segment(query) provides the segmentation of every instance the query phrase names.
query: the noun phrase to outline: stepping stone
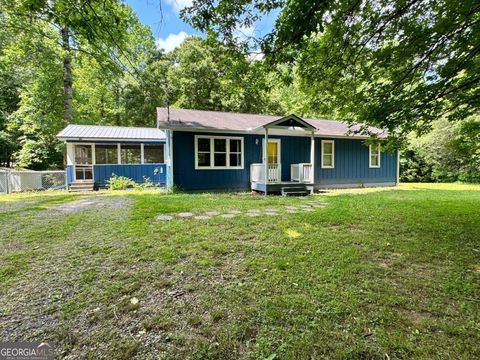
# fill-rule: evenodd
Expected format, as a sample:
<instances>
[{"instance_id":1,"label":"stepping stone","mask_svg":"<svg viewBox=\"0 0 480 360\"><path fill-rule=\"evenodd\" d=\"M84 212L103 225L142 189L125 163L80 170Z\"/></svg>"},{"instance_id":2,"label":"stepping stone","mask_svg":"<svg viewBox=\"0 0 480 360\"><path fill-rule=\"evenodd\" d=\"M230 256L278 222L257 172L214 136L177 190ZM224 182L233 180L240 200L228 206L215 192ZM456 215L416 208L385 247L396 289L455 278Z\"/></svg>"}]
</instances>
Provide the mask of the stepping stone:
<instances>
[{"instance_id":1,"label":"stepping stone","mask_svg":"<svg viewBox=\"0 0 480 360\"><path fill-rule=\"evenodd\" d=\"M173 220L173 216L169 215L162 214L162 215L157 216L157 218L156 219L160 221L169 221Z\"/></svg>"},{"instance_id":2,"label":"stepping stone","mask_svg":"<svg viewBox=\"0 0 480 360\"><path fill-rule=\"evenodd\" d=\"M279 210L275 208L266 208L265 211L268 212L276 212Z\"/></svg>"},{"instance_id":3,"label":"stepping stone","mask_svg":"<svg viewBox=\"0 0 480 360\"><path fill-rule=\"evenodd\" d=\"M220 214L220 212L218 211L208 211L210 212L206 212L205 215L210 216L216 216Z\"/></svg>"},{"instance_id":4,"label":"stepping stone","mask_svg":"<svg viewBox=\"0 0 480 360\"><path fill-rule=\"evenodd\" d=\"M288 210L296 210L299 208L296 206L286 206L285 208Z\"/></svg>"},{"instance_id":5,"label":"stepping stone","mask_svg":"<svg viewBox=\"0 0 480 360\"><path fill-rule=\"evenodd\" d=\"M177 214L177 217L182 218L190 218L194 216L194 214L190 212L182 212Z\"/></svg>"},{"instance_id":6,"label":"stepping stone","mask_svg":"<svg viewBox=\"0 0 480 360\"><path fill-rule=\"evenodd\" d=\"M193 217L195 218L193 219L200 220L206 220L211 219L211 216L205 215L198 215Z\"/></svg>"},{"instance_id":7,"label":"stepping stone","mask_svg":"<svg viewBox=\"0 0 480 360\"><path fill-rule=\"evenodd\" d=\"M248 212L247 211L246 216L252 217L256 217L260 216L260 215L259 211L258 213L256 212Z\"/></svg>"},{"instance_id":8,"label":"stepping stone","mask_svg":"<svg viewBox=\"0 0 480 360\"><path fill-rule=\"evenodd\" d=\"M277 216L280 215L276 212L265 212L265 215L270 216Z\"/></svg>"},{"instance_id":9,"label":"stepping stone","mask_svg":"<svg viewBox=\"0 0 480 360\"><path fill-rule=\"evenodd\" d=\"M250 213L260 213L260 210L258 209L249 209L248 211L247 209L247 214Z\"/></svg>"},{"instance_id":10,"label":"stepping stone","mask_svg":"<svg viewBox=\"0 0 480 360\"><path fill-rule=\"evenodd\" d=\"M241 214L242 212L238 210L232 210L227 212L229 213L227 214Z\"/></svg>"},{"instance_id":11,"label":"stepping stone","mask_svg":"<svg viewBox=\"0 0 480 360\"><path fill-rule=\"evenodd\" d=\"M237 215L232 213L228 213L226 214L222 214L221 217L226 218L232 218L236 216Z\"/></svg>"},{"instance_id":12,"label":"stepping stone","mask_svg":"<svg viewBox=\"0 0 480 360\"><path fill-rule=\"evenodd\" d=\"M310 206L317 208L322 208L326 206L326 204L313 204Z\"/></svg>"}]
</instances>

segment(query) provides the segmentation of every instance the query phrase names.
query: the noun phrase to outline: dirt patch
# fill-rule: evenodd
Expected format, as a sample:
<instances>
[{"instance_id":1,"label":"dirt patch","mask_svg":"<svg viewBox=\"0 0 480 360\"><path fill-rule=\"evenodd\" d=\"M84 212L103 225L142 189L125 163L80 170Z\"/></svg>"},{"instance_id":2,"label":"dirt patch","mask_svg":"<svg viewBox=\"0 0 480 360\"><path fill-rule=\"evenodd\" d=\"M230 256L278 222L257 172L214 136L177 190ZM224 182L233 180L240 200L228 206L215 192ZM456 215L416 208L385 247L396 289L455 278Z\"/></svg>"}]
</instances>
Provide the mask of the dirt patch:
<instances>
[{"instance_id":1,"label":"dirt patch","mask_svg":"<svg viewBox=\"0 0 480 360\"><path fill-rule=\"evenodd\" d=\"M56 206L51 210L65 214L76 213L88 210L108 208L113 209L123 209L129 207L131 204L131 199L126 197L100 197L96 196L92 197L84 198Z\"/></svg>"}]
</instances>

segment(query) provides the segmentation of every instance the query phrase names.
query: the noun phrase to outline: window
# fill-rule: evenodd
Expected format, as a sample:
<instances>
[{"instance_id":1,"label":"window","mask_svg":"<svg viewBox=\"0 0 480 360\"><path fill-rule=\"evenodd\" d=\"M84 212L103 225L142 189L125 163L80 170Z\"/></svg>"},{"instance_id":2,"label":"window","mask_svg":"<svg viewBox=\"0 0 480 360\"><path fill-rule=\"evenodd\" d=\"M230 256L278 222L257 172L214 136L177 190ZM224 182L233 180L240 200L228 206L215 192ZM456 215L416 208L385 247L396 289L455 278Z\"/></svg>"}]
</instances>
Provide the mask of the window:
<instances>
[{"instance_id":1,"label":"window","mask_svg":"<svg viewBox=\"0 0 480 360\"><path fill-rule=\"evenodd\" d=\"M141 164L141 148L140 144L136 145L127 145L121 144L121 163L124 164Z\"/></svg>"},{"instance_id":2,"label":"window","mask_svg":"<svg viewBox=\"0 0 480 360\"><path fill-rule=\"evenodd\" d=\"M381 159L380 152L380 144L375 144L377 145L369 145L369 167L372 168L380 168L380 163Z\"/></svg>"},{"instance_id":3,"label":"window","mask_svg":"<svg viewBox=\"0 0 480 360\"><path fill-rule=\"evenodd\" d=\"M243 169L243 138L212 136L195 136L195 169Z\"/></svg>"},{"instance_id":4,"label":"window","mask_svg":"<svg viewBox=\"0 0 480 360\"><path fill-rule=\"evenodd\" d=\"M321 145L322 143L322 152L321 167L324 168L334 168L334 141L330 140L322 140Z\"/></svg>"},{"instance_id":5,"label":"window","mask_svg":"<svg viewBox=\"0 0 480 360\"><path fill-rule=\"evenodd\" d=\"M111 145L95 145L95 156L96 164L118 164L118 151L117 144L113 144Z\"/></svg>"},{"instance_id":6,"label":"window","mask_svg":"<svg viewBox=\"0 0 480 360\"><path fill-rule=\"evenodd\" d=\"M164 145L157 145L145 144L144 147L144 163L164 163Z\"/></svg>"}]
</instances>

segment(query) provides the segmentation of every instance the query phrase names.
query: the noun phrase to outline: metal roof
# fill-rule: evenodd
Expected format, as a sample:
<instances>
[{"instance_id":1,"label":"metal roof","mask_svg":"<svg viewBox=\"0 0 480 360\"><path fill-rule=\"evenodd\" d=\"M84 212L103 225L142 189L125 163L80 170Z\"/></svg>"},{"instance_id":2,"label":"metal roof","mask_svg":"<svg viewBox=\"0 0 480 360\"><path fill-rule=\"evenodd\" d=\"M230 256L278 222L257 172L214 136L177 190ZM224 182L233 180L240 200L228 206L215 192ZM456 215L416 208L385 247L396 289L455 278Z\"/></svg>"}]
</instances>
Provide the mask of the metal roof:
<instances>
[{"instance_id":1,"label":"metal roof","mask_svg":"<svg viewBox=\"0 0 480 360\"><path fill-rule=\"evenodd\" d=\"M238 113L197 110L169 108L162 107L157 109L157 121L160 129L205 130L220 130L246 132L251 132L259 128L281 119L283 117L268 115L262 115ZM375 134L380 137L386 137L389 133L385 130L360 124L349 125L348 123L334 120L316 119L300 118L314 127L317 135L345 137L343 136L364 138L369 135L366 133ZM357 132L364 128L367 131L362 133Z\"/></svg>"},{"instance_id":2,"label":"metal roof","mask_svg":"<svg viewBox=\"0 0 480 360\"><path fill-rule=\"evenodd\" d=\"M70 124L56 135L61 140L119 140L142 141L148 140L152 141L165 140L165 136L164 132L156 128L129 127L107 126L81 125L74 125Z\"/></svg>"}]
</instances>

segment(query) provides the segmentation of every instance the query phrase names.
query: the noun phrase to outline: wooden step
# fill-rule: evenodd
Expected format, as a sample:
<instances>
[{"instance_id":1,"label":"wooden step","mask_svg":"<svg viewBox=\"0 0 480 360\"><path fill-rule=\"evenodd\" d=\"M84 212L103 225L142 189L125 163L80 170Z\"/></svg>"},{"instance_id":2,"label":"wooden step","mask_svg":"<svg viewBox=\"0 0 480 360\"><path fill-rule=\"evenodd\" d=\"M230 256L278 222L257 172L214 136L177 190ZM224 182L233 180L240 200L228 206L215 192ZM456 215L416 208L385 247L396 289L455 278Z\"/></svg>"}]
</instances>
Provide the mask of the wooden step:
<instances>
[{"instance_id":1,"label":"wooden step","mask_svg":"<svg viewBox=\"0 0 480 360\"><path fill-rule=\"evenodd\" d=\"M70 192L78 192L93 191L94 189L94 182L92 181L86 181L78 182L74 181L70 186L69 189Z\"/></svg>"},{"instance_id":2,"label":"wooden step","mask_svg":"<svg viewBox=\"0 0 480 360\"><path fill-rule=\"evenodd\" d=\"M289 185L291 186L287 186L281 187L281 192L282 196L305 196L310 194L310 190L304 185Z\"/></svg>"}]
</instances>

